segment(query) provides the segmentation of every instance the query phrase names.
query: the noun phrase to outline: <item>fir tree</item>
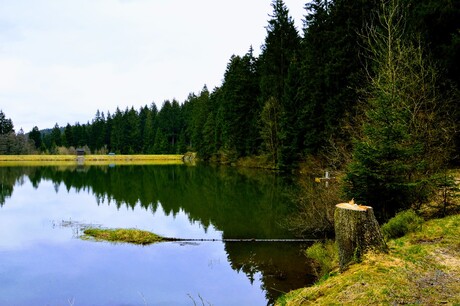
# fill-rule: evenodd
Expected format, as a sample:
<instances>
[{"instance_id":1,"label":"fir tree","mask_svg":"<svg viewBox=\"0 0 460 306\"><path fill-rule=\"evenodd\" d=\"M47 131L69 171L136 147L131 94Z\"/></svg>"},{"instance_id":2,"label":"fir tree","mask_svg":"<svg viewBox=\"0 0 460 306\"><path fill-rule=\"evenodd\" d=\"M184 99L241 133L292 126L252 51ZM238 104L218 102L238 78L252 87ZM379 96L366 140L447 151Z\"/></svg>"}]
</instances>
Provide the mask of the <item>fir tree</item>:
<instances>
[{"instance_id":1,"label":"fir tree","mask_svg":"<svg viewBox=\"0 0 460 306\"><path fill-rule=\"evenodd\" d=\"M0 135L4 135L14 132L14 128L12 120L6 118L4 113L0 109Z\"/></svg>"},{"instance_id":2,"label":"fir tree","mask_svg":"<svg viewBox=\"0 0 460 306\"><path fill-rule=\"evenodd\" d=\"M412 205L421 203L427 200L433 190L432 179L445 165L449 157L452 137L454 133L452 121L445 101L438 96L436 85L437 72L427 59L419 43L410 36L405 36L404 11L397 0L390 0L383 5L382 10L377 19L379 23L370 28L368 32L368 45L373 55L373 69L362 126L362 134L358 137L353 153L353 161L349 166L346 178L348 196L366 204L381 208L390 206L394 209L406 208Z\"/></svg>"},{"instance_id":3,"label":"fir tree","mask_svg":"<svg viewBox=\"0 0 460 306\"><path fill-rule=\"evenodd\" d=\"M284 101L284 95L290 66L300 48L301 41L293 20L289 15L289 11L282 0L276 0L272 1L273 13L267 27L267 34L264 45L262 47L262 53L259 59L260 63L260 87L261 91L259 99L261 105L267 110L269 109L273 110L276 103L276 112L270 111L271 115L279 116L283 113L287 114L283 119L287 119L299 113L299 109L288 109L285 105L291 105L290 101ZM271 156L275 159L274 163L278 165L280 156L279 147L282 141L281 136L283 134L282 127L286 127L288 123L281 125L282 117L271 118L272 124L276 122L277 127L277 131L276 135L271 134L278 139L272 139L271 145L276 144L276 148L271 148L277 152L270 152ZM266 121L267 116L263 116L262 121Z\"/></svg>"},{"instance_id":4,"label":"fir tree","mask_svg":"<svg viewBox=\"0 0 460 306\"><path fill-rule=\"evenodd\" d=\"M34 126L32 130L29 133L29 139L31 139L34 143L36 149L40 149L42 144L42 141L41 134L37 126Z\"/></svg>"}]
</instances>

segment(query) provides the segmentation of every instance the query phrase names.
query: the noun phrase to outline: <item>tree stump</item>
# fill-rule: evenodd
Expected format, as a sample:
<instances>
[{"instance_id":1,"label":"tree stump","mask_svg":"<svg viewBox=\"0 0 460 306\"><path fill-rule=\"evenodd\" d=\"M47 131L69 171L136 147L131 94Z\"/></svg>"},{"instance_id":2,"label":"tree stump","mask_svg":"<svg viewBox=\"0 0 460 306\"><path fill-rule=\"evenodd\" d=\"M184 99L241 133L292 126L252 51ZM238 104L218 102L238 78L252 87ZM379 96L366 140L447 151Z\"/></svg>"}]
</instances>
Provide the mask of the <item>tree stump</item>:
<instances>
[{"instance_id":1,"label":"tree stump","mask_svg":"<svg viewBox=\"0 0 460 306\"><path fill-rule=\"evenodd\" d=\"M354 204L353 200L349 203L343 203L336 205L336 209L334 214L335 228L335 234L339 252L339 259L340 269L343 271L351 261L359 262L363 254L367 251L372 249L378 251L387 252L387 247L378 223L374 215L372 207L359 205Z\"/></svg>"}]
</instances>

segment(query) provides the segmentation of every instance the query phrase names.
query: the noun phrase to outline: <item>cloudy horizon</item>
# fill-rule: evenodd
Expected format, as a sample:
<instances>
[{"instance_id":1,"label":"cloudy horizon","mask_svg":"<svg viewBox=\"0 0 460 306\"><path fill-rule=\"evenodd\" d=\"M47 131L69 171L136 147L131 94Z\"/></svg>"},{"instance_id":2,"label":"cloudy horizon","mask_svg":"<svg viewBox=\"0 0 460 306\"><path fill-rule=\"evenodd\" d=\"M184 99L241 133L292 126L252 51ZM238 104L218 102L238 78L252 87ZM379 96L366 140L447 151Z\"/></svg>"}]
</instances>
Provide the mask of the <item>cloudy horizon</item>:
<instances>
[{"instance_id":1,"label":"cloudy horizon","mask_svg":"<svg viewBox=\"0 0 460 306\"><path fill-rule=\"evenodd\" d=\"M182 103L190 93L199 93L205 84L210 90L221 85L227 63L233 54L244 55L252 45L257 56L265 38L268 21L273 11L270 0L260 1L223 1L201 0L197 1L173 0L83 0L79 1L65 0L12 1L2 0L0 6L0 109L13 121L16 132L21 128L28 133L35 125L41 129L53 127L56 123L61 126L78 122L85 123L93 118L97 110L113 113L117 107L124 109L132 106L137 109L154 102L159 109L164 101L175 99ZM298 28L301 33L305 1L284 0Z\"/></svg>"}]
</instances>

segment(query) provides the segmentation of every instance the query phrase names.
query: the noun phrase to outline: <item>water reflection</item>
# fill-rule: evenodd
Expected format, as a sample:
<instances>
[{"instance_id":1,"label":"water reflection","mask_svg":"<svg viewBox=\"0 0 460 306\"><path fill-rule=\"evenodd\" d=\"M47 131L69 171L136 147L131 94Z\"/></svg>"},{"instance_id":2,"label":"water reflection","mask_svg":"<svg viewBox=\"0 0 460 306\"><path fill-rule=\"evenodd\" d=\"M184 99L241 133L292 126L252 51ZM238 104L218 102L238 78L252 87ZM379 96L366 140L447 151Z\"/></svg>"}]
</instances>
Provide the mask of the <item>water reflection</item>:
<instances>
[{"instance_id":1,"label":"water reflection","mask_svg":"<svg viewBox=\"0 0 460 306\"><path fill-rule=\"evenodd\" d=\"M11 197L13 190L14 185L17 183L22 184L23 182L23 177L26 173L26 168L5 167L0 169L0 207L3 206L7 198Z\"/></svg>"},{"instance_id":2,"label":"water reflection","mask_svg":"<svg viewBox=\"0 0 460 306\"><path fill-rule=\"evenodd\" d=\"M100 167L94 166L69 168L51 167L14 167L0 168L0 173L2 216L2 220L8 220L5 215L10 213L6 208L11 205L18 209L20 204L8 202L17 187L24 185L24 178L31 182L30 187L24 186L20 193L32 195L35 203L29 205L30 214L22 216L23 222L17 231L11 234L11 241L7 242L5 238L0 239L0 251L2 245L18 243L22 245L44 241L49 234L45 229L51 226L44 224L40 230L28 227L36 216L36 210L40 209L47 223L61 219L85 222L96 222L106 227L140 227L167 236L189 238L288 238L293 236L280 225L280 221L291 212L290 202L284 191L285 186L283 180L273 174L248 171L241 173L232 168L172 166L144 166ZM251 243L229 243L221 244L231 268L245 276L249 282L260 285L266 297L266 302L270 303L283 292L303 286L313 281L308 265L299 244ZM220 265L221 257L207 260L208 270ZM185 260L191 265L195 264L192 255L195 251L188 249L187 256L176 260ZM200 256L209 251L209 242L198 247ZM67 240L69 232L61 231L60 240ZM45 187L53 191L54 195L39 192ZM67 193L64 203L62 193ZM212 303L220 304L207 297ZM190 275L185 278L192 282ZM74 241L78 246L82 241ZM155 245L154 249L164 249ZM223 279L215 281L227 282Z\"/></svg>"},{"instance_id":3,"label":"water reflection","mask_svg":"<svg viewBox=\"0 0 460 306\"><path fill-rule=\"evenodd\" d=\"M12 184L21 179L23 172L37 189L42 180L51 181L57 193L62 183L68 192L72 190L90 192L95 196L98 204L115 204L119 209L124 206L133 209L137 206L156 212L159 202L165 212L174 216L183 209L191 221L199 221L205 228L211 224L211 220L218 229L224 231L224 238L286 238L291 234L279 225L281 219L291 211L290 201L284 192L282 179L268 172L261 176L259 172L247 172L243 175L231 168L191 167L181 166L126 166L111 168L106 167L68 168L49 167L29 168L2 168L10 179L4 181L12 191Z\"/></svg>"}]
</instances>

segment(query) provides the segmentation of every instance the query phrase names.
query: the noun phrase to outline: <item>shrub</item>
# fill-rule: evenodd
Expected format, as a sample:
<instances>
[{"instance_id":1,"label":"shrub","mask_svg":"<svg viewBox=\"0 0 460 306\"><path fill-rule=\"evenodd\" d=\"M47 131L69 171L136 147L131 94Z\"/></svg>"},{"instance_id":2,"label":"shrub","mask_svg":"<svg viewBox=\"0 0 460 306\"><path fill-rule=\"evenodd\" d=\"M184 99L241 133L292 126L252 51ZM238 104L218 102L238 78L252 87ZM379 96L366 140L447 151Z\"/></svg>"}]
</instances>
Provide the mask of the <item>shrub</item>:
<instances>
[{"instance_id":1,"label":"shrub","mask_svg":"<svg viewBox=\"0 0 460 306\"><path fill-rule=\"evenodd\" d=\"M316 269L316 275L320 278L324 278L328 276L330 272L338 266L338 254L337 247L334 241L330 240L326 240L325 242L316 242L305 251L307 257L315 261L319 267L319 273Z\"/></svg>"},{"instance_id":2,"label":"shrub","mask_svg":"<svg viewBox=\"0 0 460 306\"><path fill-rule=\"evenodd\" d=\"M384 235L387 239L393 239L401 237L405 235L410 232L413 232L420 228L424 220L419 216L413 210L409 209L410 210L403 211L399 213L382 226L382 231Z\"/></svg>"}]
</instances>

